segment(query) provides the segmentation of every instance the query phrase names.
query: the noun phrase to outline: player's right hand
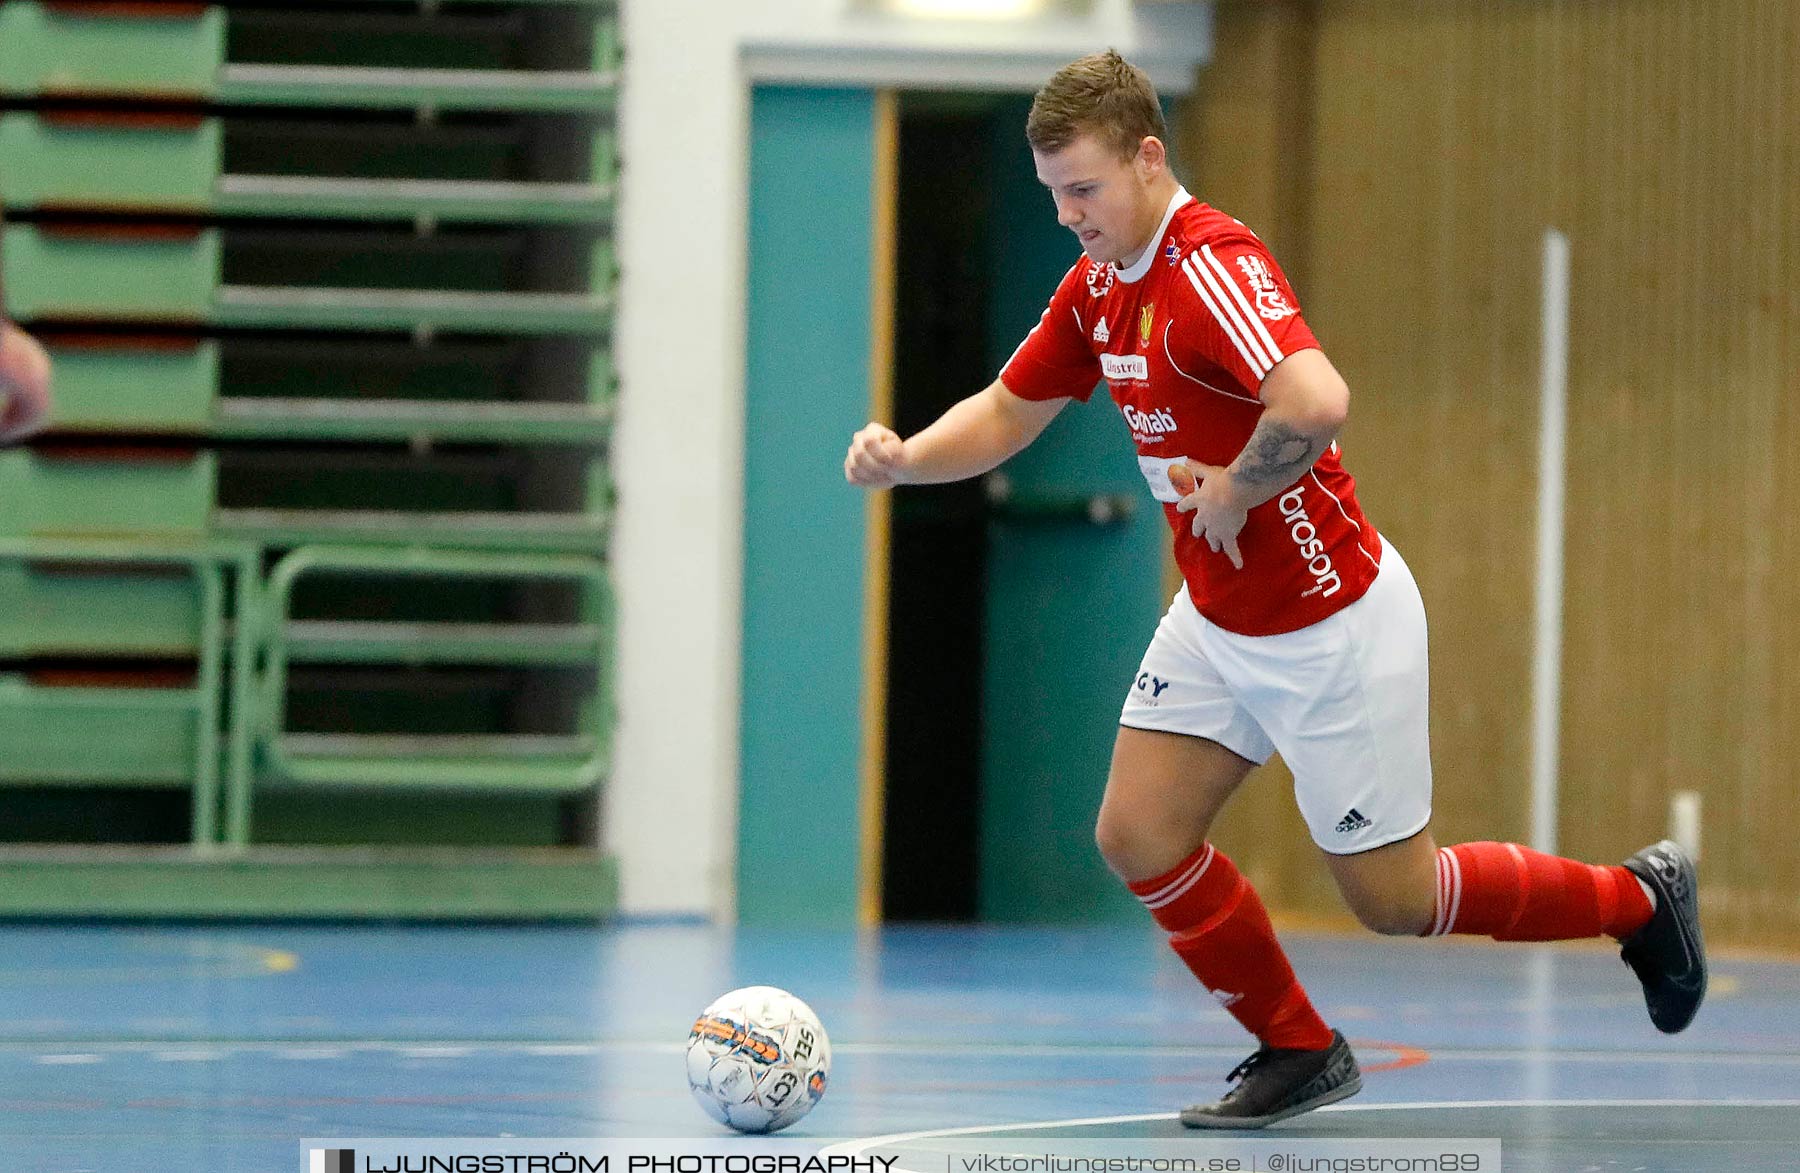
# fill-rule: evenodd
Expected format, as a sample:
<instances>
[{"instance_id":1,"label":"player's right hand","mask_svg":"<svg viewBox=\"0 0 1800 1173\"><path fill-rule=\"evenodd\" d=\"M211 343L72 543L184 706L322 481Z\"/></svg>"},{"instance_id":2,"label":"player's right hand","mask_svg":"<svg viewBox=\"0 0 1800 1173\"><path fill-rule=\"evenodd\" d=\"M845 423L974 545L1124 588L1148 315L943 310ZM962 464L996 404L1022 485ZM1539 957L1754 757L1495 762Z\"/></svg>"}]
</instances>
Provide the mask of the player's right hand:
<instances>
[{"instance_id":1,"label":"player's right hand","mask_svg":"<svg viewBox=\"0 0 1800 1173\"><path fill-rule=\"evenodd\" d=\"M894 431L878 423L871 423L852 437L844 465L846 478L851 484L871 488L889 488L904 481L905 454L902 440Z\"/></svg>"},{"instance_id":2,"label":"player's right hand","mask_svg":"<svg viewBox=\"0 0 1800 1173\"><path fill-rule=\"evenodd\" d=\"M50 360L41 346L20 329L0 320L0 446L20 440L41 429L48 417L51 374Z\"/></svg>"}]
</instances>

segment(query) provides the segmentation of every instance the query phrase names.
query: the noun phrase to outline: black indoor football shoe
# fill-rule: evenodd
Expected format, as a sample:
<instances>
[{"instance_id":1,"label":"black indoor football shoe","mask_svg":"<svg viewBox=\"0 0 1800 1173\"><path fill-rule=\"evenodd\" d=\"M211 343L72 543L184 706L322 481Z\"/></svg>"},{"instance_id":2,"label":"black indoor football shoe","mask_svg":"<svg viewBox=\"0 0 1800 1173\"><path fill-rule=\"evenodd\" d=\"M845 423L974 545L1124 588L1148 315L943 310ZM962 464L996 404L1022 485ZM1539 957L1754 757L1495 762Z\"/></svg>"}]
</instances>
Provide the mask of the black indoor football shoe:
<instances>
[{"instance_id":1,"label":"black indoor football shoe","mask_svg":"<svg viewBox=\"0 0 1800 1173\"><path fill-rule=\"evenodd\" d=\"M1330 1047L1316 1051L1262 1047L1237 1066L1227 1077L1234 1085L1220 1101L1182 1109L1179 1118L1184 1127L1200 1129L1257 1129L1353 1095L1362 1089L1360 1071L1350 1047L1341 1033L1334 1030Z\"/></svg>"},{"instance_id":2,"label":"black indoor football shoe","mask_svg":"<svg viewBox=\"0 0 1800 1173\"><path fill-rule=\"evenodd\" d=\"M1665 840L1639 851L1623 863L1656 893L1656 906L1649 921L1640 931L1622 943L1621 957L1641 981L1648 1011L1654 1025L1663 1033L1678 1033L1690 1024L1707 992L1707 968L1698 911L1697 875L1694 863L1674 841Z\"/></svg>"}]
</instances>

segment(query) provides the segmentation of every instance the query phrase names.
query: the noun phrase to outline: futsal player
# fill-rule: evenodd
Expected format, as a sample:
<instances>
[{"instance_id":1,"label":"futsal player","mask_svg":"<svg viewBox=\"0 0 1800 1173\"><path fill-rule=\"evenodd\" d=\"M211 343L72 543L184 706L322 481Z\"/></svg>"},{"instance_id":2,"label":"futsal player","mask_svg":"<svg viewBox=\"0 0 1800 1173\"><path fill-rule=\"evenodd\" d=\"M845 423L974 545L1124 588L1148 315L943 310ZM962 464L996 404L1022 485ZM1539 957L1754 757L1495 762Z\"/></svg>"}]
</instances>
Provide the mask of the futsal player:
<instances>
[{"instance_id":1,"label":"futsal player","mask_svg":"<svg viewBox=\"0 0 1800 1173\"><path fill-rule=\"evenodd\" d=\"M1141 471L1170 523L1184 584L1156 631L1126 697L1095 836L1107 864L1144 904L1196 978L1259 1042L1221 1099L1182 1111L1190 1128L1258 1128L1355 1094L1362 1082L1351 1047L1315 1010L1276 938L1263 903L1232 861L1206 840L1215 816L1252 768L1279 751L1294 775L1297 804L1346 902L1366 927L1388 935L1471 934L1518 942L1613 937L1641 983L1652 1023L1669 1034L1687 1027L1706 992L1694 864L1672 841L1646 847L1618 866L1594 866L1495 841L1438 846L1431 833L1426 616L1408 565L1363 513L1334 439L1349 413L1349 389L1304 321L1294 291L1273 256L1248 227L1190 196L1169 170L1160 105L1146 75L1110 51L1068 64L1035 97L1026 128L1038 174L1083 252L996 381L905 440L877 422L854 435L844 465L848 481L871 489L981 476L1030 444L1071 400L1086 400L1102 378L1136 444Z\"/></svg>"}]
</instances>

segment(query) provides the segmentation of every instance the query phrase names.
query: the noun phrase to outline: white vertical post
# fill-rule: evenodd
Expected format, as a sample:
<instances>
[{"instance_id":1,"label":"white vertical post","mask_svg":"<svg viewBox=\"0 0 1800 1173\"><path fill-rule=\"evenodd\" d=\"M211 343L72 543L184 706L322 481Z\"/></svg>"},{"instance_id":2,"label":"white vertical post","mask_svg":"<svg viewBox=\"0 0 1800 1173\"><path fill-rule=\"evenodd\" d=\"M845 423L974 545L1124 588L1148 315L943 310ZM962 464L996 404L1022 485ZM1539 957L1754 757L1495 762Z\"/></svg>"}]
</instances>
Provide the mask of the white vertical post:
<instances>
[{"instance_id":1,"label":"white vertical post","mask_svg":"<svg viewBox=\"0 0 1800 1173\"><path fill-rule=\"evenodd\" d=\"M1531 748L1531 845L1539 851L1556 852L1559 785L1560 711L1566 474L1565 470L1570 252L1567 236L1551 228L1544 235L1541 322L1541 382L1538 455Z\"/></svg>"},{"instance_id":2,"label":"white vertical post","mask_svg":"<svg viewBox=\"0 0 1800 1173\"><path fill-rule=\"evenodd\" d=\"M1698 791L1682 790L1671 795L1669 838L1676 842L1690 858L1697 863L1701 860L1701 828L1702 796Z\"/></svg>"}]
</instances>

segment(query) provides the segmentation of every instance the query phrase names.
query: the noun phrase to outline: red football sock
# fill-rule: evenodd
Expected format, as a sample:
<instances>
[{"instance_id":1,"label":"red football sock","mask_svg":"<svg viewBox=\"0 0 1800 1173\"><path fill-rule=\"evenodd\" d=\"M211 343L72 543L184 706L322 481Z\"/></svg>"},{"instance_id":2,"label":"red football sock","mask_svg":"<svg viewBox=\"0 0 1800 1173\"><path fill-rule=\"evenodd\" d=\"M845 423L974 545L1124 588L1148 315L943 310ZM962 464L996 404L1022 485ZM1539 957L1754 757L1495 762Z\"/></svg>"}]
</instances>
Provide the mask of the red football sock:
<instances>
[{"instance_id":1,"label":"red football sock","mask_svg":"<svg viewBox=\"0 0 1800 1173\"><path fill-rule=\"evenodd\" d=\"M1277 939L1261 899L1226 856L1207 843L1164 875L1128 885L1171 936L1171 946L1205 987L1248 1031L1273 1048L1321 1050L1331 1045L1333 1034L1310 1003Z\"/></svg>"},{"instance_id":2,"label":"red football sock","mask_svg":"<svg viewBox=\"0 0 1800 1173\"><path fill-rule=\"evenodd\" d=\"M1471 842L1438 849L1436 917L1424 935L1462 934L1487 935L1502 941L1543 941L1577 939L1606 935L1623 940L1638 931L1649 919L1653 908L1634 874L1622 866L1596 866L1552 856L1511 843Z\"/></svg>"}]
</instances>

